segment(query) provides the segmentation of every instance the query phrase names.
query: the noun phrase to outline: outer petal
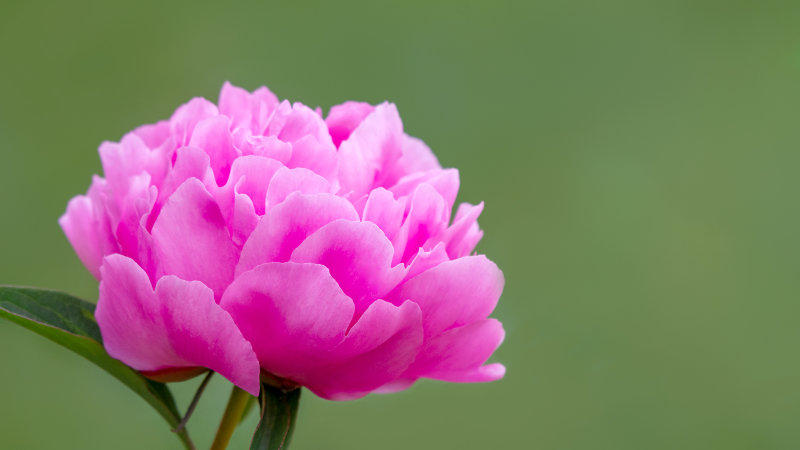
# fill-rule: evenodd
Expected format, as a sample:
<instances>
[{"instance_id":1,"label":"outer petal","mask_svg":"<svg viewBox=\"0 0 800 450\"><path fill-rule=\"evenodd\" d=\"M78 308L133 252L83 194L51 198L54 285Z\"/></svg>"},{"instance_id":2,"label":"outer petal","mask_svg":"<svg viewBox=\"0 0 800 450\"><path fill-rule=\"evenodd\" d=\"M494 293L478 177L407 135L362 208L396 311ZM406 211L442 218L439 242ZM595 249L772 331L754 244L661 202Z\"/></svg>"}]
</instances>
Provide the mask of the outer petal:
<instances>
[{"instance_id":1,"label":"outer petal","mask_svg":"<svg viewBox=\"0 0 800 450\"><path fill-rule=\"evenodd\" d=\"M343 291L354 300L356 308L356 317L360 316L374 299L380 298L396 286L405 274L402 266L391 267L393 249L390 242L376 225L370 222L356 222L344 220L337 220L322 227L307 238L292 252L291 261L315 263L326 266Z\"/></svg>"},{"instance_id":2,"label":"outer petal","mask_svg":"<svg viewBox=\"0 0 800 450\"><path fill-rule=\"evenodd\" d=\"M99 279L100 275L100 266L105 255L118 251L118 246L115 241L106 217L103 211L97 211L103 206L93 203L88 196L77 196L70 200L65 213L59 220L60 225L80 259L92 275Z\"/></svg>"},{"instance_id":3,"label":"outer petal","mask_svg":"<svg viewBox=\"0 0 800 450\"><path fill-rule=\"evenodd\" d=\"M497 266L482 254L444 262L424 272L401 285L386 298L396 305L409 299L419 304L423 312L426 339L439 335L444 330L484 319L492 312L501 294L504 283L503 275Z\"/></svg>"},{"instance_id":4,"label":"outer petal","mask_svg":"<svg viewBox=\"0 0 800 450\"><path fill-rule=\"evenodd\" d=\"M265 263L238 276L222 297L220 306L229 312L245 337L250 341L263 369L273 374L304 384L318 375L318 369L326 364L329 353L343 341L354 310L352 300L345 295L324 266L313 264L283 263Z\"/></svg>"},{"instance_id":5,"label":"outer petal","mask_svg":"<svg viewBox=\"0 0 800 450\"><path fill-rule=\"evenodd\" d=\"M484 207L483 201L477 205L471 205L467 203L462 203L459 207L455 217L454 223L443 233L442 240L446 244L448 255L452 258L457 258L468 255L472 251L482 235L482 233L478 227L477 220L481 213Z\"/></svg>"},{"instance_id":6,"label":"outer petal","mask_svg":"<svg viewBox=\"0 0 800 450\"><path fill-rule=\"evenodd\" d=\"M336 358L338 362L326 368L307 386L321 397L333 400L349 400L363 396L401 375L416 358L420 350L423 339L421 311L415 303L409 301L398 307L382 300L373 302L351 329L342 344L331 352L331 357Z\"/></svg>"},{"instance_id":7,"label":"outer petal","mask_svg":"<svg viewBox=\"0 0 800 450\"><path fill-rule=\"evenodd\" d=\"M219 95L219 113L231 118L231 130L240 127L249 127L252 120L251 96L249 92L226 81L223 86Z\"/></svg>"},{"instance_id":8,"label":"outer petal","mask_svg":"<svg viewBox=\"0 0 800 450\"><path fill-rule=\"evenodd\" d=\"M402 144L402 155L394 166L390 169L385 182L386 185L392 185L405 176L411 174L421 172L425 172L442 168L434 154L422 140L404 134L401 140Z\"/></svg>"},{"instance_id":9,"label":"outer petal","mask_svg":"<svg viewBox=\"0 0 800 450\"><path fill-rule=\"evenodd\" d=\"M238 259L239 253L232 241L219 208L201 182L194 178L188 180L170 197L153 226L152 235L157 258L161 263L161 273L173 274L183 279L200 281L212 289L218 298L232 279Z\"/></svg>"},{"instance_id":10,"label":"outer petal","mask_svg":"<svg viewBox=\"0 0 800 450\"><path fill-rule=\"evenodd\" d=\"M237 275L253 268L262 263L276 261L280 262L288 261L293 250L307 237L322 226L337 219L358 220L358 214L347 200L332 194L317 194L311 195L292 193L285 201L273 208L261 218L243 248L236 270Z\"/></svg>"},{"instance_id":11,"label":"outer petal","mask_svg":"<svg viewBox=\"0 0 800 450\"><path fill-rule=\"evenodd\" d=\"M420 185L427 184L431 186L441 195L445 202L445 221L449 221L451 212L459 189L459 172L455 169L444 169L421 173L416 173L403 178L389 189L397 198L413 195Z\"/></svg>"},{"instance_id":12,"label":"outer petal","mask_svg":"<svg viewBox=\"0 0 800 450\"><path fill-rule=\"evenodd\" d=\"M454 382L480 382L493 381L503 377L506 369L500 364L493 364L482 366L485 362L503 341L505 333L500 322L494 319L486 319L449 330L428 341L407 374L416 377L425 377Z\"/></svg>"},{"instance_id":13,"label":"outer petal","mask_svg":"<svg viewBox=\"0 0 800 450\"><path fill-rule=\"evenodd\" d=\"M174 368L208 367L254 395L259 393L259 373L258 362L250 344L244 338L229 315L216 304L212 291L201 283L184 281L172 276L163 277L158 283L154 293L146 273L132 260L119 254L107 256L101 269L102 277L96 315L106 348L110 355L140 371L155 371Z\"/></svg>"}]
</instances>

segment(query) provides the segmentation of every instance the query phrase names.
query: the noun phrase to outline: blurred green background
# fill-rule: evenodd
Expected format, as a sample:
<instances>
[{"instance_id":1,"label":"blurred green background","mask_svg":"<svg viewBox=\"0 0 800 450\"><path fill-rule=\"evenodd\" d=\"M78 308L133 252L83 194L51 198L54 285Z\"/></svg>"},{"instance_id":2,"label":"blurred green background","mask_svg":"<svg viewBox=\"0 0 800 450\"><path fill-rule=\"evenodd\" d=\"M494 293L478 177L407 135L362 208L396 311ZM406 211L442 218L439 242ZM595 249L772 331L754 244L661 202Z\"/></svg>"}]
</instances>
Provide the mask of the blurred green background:
<instances>
[{"instance_id":1,"label":"blurred green background","mask_svg":"<svg viewBox=\"0 0 800 450\"><path fill-rule=\"evenodd\" d=\"M198 94L214 100L225 79L251 89L266 84L281 97L325 108L348 99L397 102L408 133L424 138L445 165L461 169L461 201L487 202L481 223L486 233L480 248L506 272L507 287L495 314L506 326L508 337L493 359L508 365L504 381L484 385L454 385L425 380L406 392L345 403L324 401L305 393L293 449L800 449L800 306L800 251L797 171L800 167L800 2L736 1L588 1L218 2L2 1L0 11L0 283L52 287L94 300L98 286L74 255L56 222L71 196L84 192L100 165L96 150L102 140L116 140L135 126L169 117L174 108ZM178 442L145 403L92 364L13 324L0 320L0 449L178 449ZM217 377L189 426L200 448L208 447L230 386ZM181 406L185 407L199 379L174 386ZM231 448L247 448L253 417L235 436Z\"/></svg>"}]
</instances>

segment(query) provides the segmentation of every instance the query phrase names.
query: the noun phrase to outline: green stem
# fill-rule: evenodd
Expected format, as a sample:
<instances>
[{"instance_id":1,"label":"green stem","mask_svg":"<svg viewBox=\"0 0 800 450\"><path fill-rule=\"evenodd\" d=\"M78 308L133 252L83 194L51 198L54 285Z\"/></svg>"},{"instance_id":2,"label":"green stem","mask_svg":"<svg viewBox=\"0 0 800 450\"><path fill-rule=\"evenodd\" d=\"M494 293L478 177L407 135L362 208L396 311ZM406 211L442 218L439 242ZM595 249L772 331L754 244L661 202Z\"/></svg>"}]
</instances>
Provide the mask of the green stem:
<instances>
[{"instance_id":1,"label":"green stem","mask_svg":"<svg viewBox=\"0 0 800 450\"><path fill-rule=\"evenodd\" d=\"M295 423L299 404L301 389L295 386L285 389L262 382L260 399L261 417L251 444L251 450L284 450L288 449Z\"/></svg>"},{"instance_id":2,"label":"green stem","mask_svg":"<svg viewBox=\"0 0 800 450\"><path fill-rule=\"evenodd\" d=\"M236 386L234 386L225 411L219 426L213 443L210 450L222 450L226 449L232 435L241 418L248 401L250 394Z\"/></svg>"}]
</instances>

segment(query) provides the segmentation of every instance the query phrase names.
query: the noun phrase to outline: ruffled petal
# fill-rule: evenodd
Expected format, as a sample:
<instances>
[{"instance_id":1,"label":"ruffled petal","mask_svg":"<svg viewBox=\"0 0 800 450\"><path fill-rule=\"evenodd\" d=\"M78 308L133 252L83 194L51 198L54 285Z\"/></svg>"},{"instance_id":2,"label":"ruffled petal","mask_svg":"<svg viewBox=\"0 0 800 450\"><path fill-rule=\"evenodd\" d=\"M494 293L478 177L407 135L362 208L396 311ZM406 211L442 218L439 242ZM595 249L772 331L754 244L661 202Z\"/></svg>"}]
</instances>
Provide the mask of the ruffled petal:
<instances>
[{"instance_id":1,"label":"ruffled petal","mask_svg":"<svg viewBox=\"0 0 800 450\"><path fill-rule=\"evenodd\" d=\"M355 198L368 194L373 187L383 186L383 179L386 175L383 169L392 166L402 154L401 141L403 134L402 124L396 106L387 102L376 107L374 111L361 122L348 138L339 145L340 164L339 169L339 175L343 193L351 193Z\"/></svg>"},{"instance_id":2,"label":"ruffled petal","mask_svg":"<svg viewBox=\"0 0 800 450\"><path fill-rule=\"evenodd\" d=\"M426 339L436 336L445 330L487 318L494 308L502 292L504 281L503 274L495 264L482 255L477 255L444 262L420 274L401 285L386 297L395 305L410 299L419 305L423 313Z\"/></svg>"},{"instance_id":3,"label":"ruffled petal","mask_svg":"<svg viewBox=\"0 0 800 450\"><path fill-rule=\"evenodd\" d=\"M423 183L418 186L410 200L410 208L406 217L393 239L393 243L395 250L393 263L408 263L420 249L429 250L427 246L423 247L433 238L441 234L445 229L447 223L445 219L447 215L445 201L436 189L427 183Z\"/></svg>"},{"instance_id":4,"label":"ruffled petal","mask_svg":"<svg viewBox=\"0 0 800 450\"><path fill-rule=\"evenodd\" d=\"M404 377L418 378L424 377L453 382L483 382L494 381L503 377L506 369L500 364L483 365L503 341L505 334L501 323L494 319L485 319L449 330L426 342L423 349Z\"/></svg>"},{"instance_id":5,"label":"ruffled petal","mask_svg":"<svg viewBox=\"0 0 800 450\"><path fill-rule=\"evenodd\" d=\"M362 220L374 223L382 230L388 239L393 240L403 221L405 210L405 202L396 200L391 192L383 188L375 188L368 196L362 215Z\"/></svg>"},{"instance_id":6,"label":"ruffled petal","mask_svg":"<svg viewBox=\"0 0 800 450\"><path fill-rule=\"evenodd\" d=\"M359 317L374 299L380 298L396 286L405 274L402 266L392 267L393 247L380 229L372 222L358 222L343 220L338 220L325 225L305 239L292 253L290 260L295 262L316 263L326 266L343 291L354 300L356 309L355 317Z\"/></svg>"},{"instance_id":7,"label":"ruffled petal","mask_svg":"<svg viewBox=\"0 0 800 450\"><path fill-rule=\"evenodd\" d=\"M330 111L325 121L334 144L338 148L341 142L349 138L351 134L366 117L374 111L375 107L367 103L361 102L349 101L342 104L333 106Z\"/></svg>"},{"instance_id":8,"label":"ruffled petal","mask_svg":"<svg viewBox=\"0 0 800 450\"><path fill-rule=\"evenodd\" d=\"M338 219L358 221L358 214L347 200L332 194L316 194L312 195L293 193L283 202L271 209L269 213L262 217L244 245L236 270L237 275L266 262L281 261L288 261L294 249L310 235L324 225Z\"/></svg>"},{"instance_id":9,"label":"ruffled petal","mask_svg":"<svg viewBox=\"0 0 800 450\"><path fill-rule=\"evenodd\" d=\"M81 195L73 198L68 204L66 212L59 219L59 224L82 262L93 276L99 279L102 260L105 255L117 252L119 249L101 204L93 202L90 197ZM95 189L95 184L91 189Z\"/></svg>"},{"instance_id":10,"label":"ruffled petal","mask_svg":"<svg viewBox=\"0 0 800 450\"><path fill-rule=\"evenodd\" d=\"M112 255L105 258L101 271L100 295L95 315L101 330L105 347L111 356L138 370L147 372L178 368L206 367L219 373L238 386L256 396L259 391L259 369L258 362L249 342L245 340L228 313L217 305L211 290L199 282L187 282L171 275L160 279L154 292L146 273L132 260L120 255Z\"/></svg>"},{"instance_id":11,"label":"ruffled petal","mask_svg":"<svg viewBox=\"0 0 800 450\"><path fill-rule=\"evenodd\" d=\"M191 100L177 109L170 118L170 131L175 143L178 147L188 145L197 124L201 121L218 115L218 111L217 106L205 99L197 97Z\"/></svg>"},{"instance_id":12,"label":"ruffled petal","mask_svg":"<svg viewBox=\"0 0 800 450\"><path fill-rule=\"evenodd\" d=\"M296 192L306 194L329 193L332 188L330 182L321 176L308 169L302 168L291 169L284 167L275 173L269 184L266 194L266 203L268 208L281 203L292 193Z\"/></svg>"},{"instance_id":13,"label":"ruffled petal","mask_svg":"<svg viewBox=\"0 0 800 450\"><path fill-rule=\"evenodd\" d=\"M217 185L224 185L228 179L232 165L240 153L234 146L229 127L229 118L220 115L205 119L197 123L189 143L190 146L196 147L204 149L209 156L211 168L214 174Z\"/></svg>"},{"instance_id":14,"label":"ruffled petal","mask_svg":"<svg viewBox=\"0 0 800 450\"><path fill-rule=\"evenodd\" d=\"M399 376L408 369L419 353L423 340L421 309L413 302L406 302L398 307L382 300L377 300L371 304L361 317L353 326L340 346L331 351L331 358L335 358L337 362L321 370L318 377L307 386L321 397L333 400L351 400L365 395Z\"/></svg>"},{"instance_id":15,"label":"ruffled petal","mask_svg":"<svg viewBox=\"0 0 800 450\"><path fill-rule=\"evenodd\" d=\"M459 207L453 223L443 234L441 240L446 244L448 255L453 259L462 257L470 254L473 250L482 236L482 233L478 226L477 220L483 210L484 206L483 202L477 205L472 205L468 203L462 203Z\"/></svg>"},{"instance_id":16,"label":"ruffled petal","mask_svg":"<svg viewBox=\"0 0 800 450\"><path fill-rule=\"evenodd\" d=\"M328 364L329 352L343 341L354 310L352 300L346 296L324 266L313 264L285 263L266 263L239 275L223 295L220 306L230 313L245 338L250 341L263 369L272 374L303 384L319 376L319 368Z\"/></svg>"},{"instance_id":17,"label":"ruffled petal","mask_svg":"<svg viewBox=\"0 0 800 450\"><path fill-rule=\"evenodd\" d=\"M152 229L153 243L160 266L161 273L175 275L186 280L199 280L212 289L218 298L233 278L234 270L238 260L239 252L232 241L219 208L214 200L200 181L193 178L186 181L167 201Z\"/></svg>"}]
</instances>

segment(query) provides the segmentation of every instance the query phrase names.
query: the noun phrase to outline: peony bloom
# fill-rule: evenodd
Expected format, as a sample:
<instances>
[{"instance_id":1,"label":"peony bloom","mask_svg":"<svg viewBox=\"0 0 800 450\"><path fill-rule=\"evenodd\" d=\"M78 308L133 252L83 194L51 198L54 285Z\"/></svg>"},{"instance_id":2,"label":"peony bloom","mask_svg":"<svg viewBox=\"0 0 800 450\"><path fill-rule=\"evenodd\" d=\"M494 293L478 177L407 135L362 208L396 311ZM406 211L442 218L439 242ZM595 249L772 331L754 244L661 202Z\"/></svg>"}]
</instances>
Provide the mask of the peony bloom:
<instances>
[{"instance_id":1,"label":"peony bloom","mask_svg":"<svg viewBox=\"0 0 800 450\"><path fill-rule=\"evenodd\" d=\"M166 381L184 379L210 368L256 396L261 378L307 387L321 397L340 400L403 389L423 377L456 382L480 382L501 379L505 368L500 364L483 365L505 337L501 323L489 318L503 289L503 275L493 262L472 252L482 235L476 221L484 205L461 204L451 216L460 181L456 169L443 169L424 142L405 134L395 105L349 102L333 107L326 118L303 104L280 101L264 86L252 93L225 83L217 105L198 97L177 109L169 120L143 126L125 135L119 143L104 142L99 149L105 177L95 177L86 195L73 198L59 222L83 263L100 282L96 316L108 353L151 378Z\"/></svg>"}]
</instances>

